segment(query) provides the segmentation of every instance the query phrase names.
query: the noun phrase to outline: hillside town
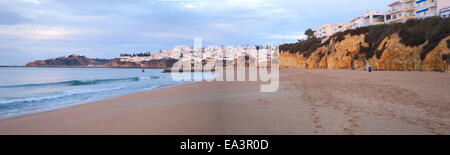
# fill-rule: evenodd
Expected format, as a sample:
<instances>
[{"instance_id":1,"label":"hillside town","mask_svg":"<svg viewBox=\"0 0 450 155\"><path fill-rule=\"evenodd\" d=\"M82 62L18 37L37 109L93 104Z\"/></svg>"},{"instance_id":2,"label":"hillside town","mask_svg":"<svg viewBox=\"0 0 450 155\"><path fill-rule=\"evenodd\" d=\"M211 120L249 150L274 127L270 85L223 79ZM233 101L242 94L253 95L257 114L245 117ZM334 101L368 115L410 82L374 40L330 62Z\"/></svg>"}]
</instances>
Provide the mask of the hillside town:
<instances>
[{"instance_id":1,"label":"hillside town","mask_svg":"<svg viewBox=\"0 0 450 155\"><path fill-rule=\"evenodd\" d=\"M274 51L275 53L276 46L228 46L224 47L214 46L202 48L193 48L184 46L180 46L172 49L166 50L162 50L159 52L150 52L142 54L122 54L120 57L120 62L132 62L137 63L149 61L154 60L173 59L178 60L182 62L189 62L195 64L201 64L206 61L208 62L211 61L220 60L233 61L242 57L248 56L253 59L257 59L259 63L260 62L267 62L270 58Z\"/></svg>"},{"instance_id":2,"label":"hillside town","mask_svg":"<svg viewBox=\"0 0 450 155\"><path fill-rule=\"evenodd\" d=\"M423 19L428 17L439 16L443 18L447 18L450 17L450 0L401 0L390 4L387 6L387 10L385 12L373 11L367 12L357 17L353 18L345 23L325 24L317 27L315 35L319 38L326 38L323 41L328 39L331 35L338 32L341 32L352 29L374 25L387 24L402 22L405 22L410 19Z\"/></svg>"},{"instance_id":3,"label":"hillside town","mask_svg":"<svg viewBox=\"0 0 450 155\"><path fill-rule=\"evenodd\" d=\"M129 54L121 54L119 58L111 59L93 59L75 54L56 58L52 58L44 60L37 60L26 64L25 66L32 67L102 67L125 68L152 68L165 69L169 68L177 62L181 64L194 65L201 66L206 64L204 63L211 63L216 64L217 61L222 61L236 65L238 60L251 61L251 65L256 67L260 64L271 61L272 55L276 50L276 46L233 46L223 47L214 46L203 48L192 48L184 46L180 46L167 50L162 50L158 52L152 52Z\"/></svg>"}]
</instances>

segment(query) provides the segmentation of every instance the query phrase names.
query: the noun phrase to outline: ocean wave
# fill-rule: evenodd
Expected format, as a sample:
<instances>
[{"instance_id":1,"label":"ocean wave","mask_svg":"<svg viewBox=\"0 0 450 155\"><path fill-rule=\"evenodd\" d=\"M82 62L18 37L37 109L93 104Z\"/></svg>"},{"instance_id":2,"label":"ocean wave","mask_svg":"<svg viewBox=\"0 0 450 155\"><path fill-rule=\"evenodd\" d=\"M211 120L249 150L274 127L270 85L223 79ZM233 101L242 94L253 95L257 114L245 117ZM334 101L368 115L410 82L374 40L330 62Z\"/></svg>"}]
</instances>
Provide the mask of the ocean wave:
<instances>
[{"instance_id":1,"label":"ocean wave","mask_svg":"<svg viewBox=\"0 0 450 155\"><path fill-rule=\"evenodd\" d=\"M0 101L0 105L3 104L23 103L41 102L44 101L59 99L72 96L85 94L96 93L102 92L109 91L124 89L125 87L126 86L121 86L119 87L110 88L96 89L81 89L67 90L63 91L60 95L47 96L35 97L24 98L20 99L16 99Z\"/></svg>"},{"instance_id":2,"label":"ocean wave","mask_svg":"<svg viewBox=\"0 0 450 155\"><path fill-rule=\"evenodd\" d=\"M69 84L73 86L86 85L94 85L104 83L114 82L121 81L138 81L141 79L138 77L133 77L131 78L114 79L106 79L90 80L82 80L80 81L81 80L68 81L71 83Z\"/></svg>"},{"instance_id":3,"label":"ocean wave","mask_svg":"<svg viewBox=\"0 0 450 155\"><path fill-rule=\"evenodd\" d=\"M152 76L148 77L139 77L140 80L144 80L155 79L160 79L160 77L158 76Z\"/></svg>"},{"instance_id":4,"label":"ocean wave","mask_svg":"<svg viewBox=\"0 0 450 155\"><path fill-rule=\"evenodd\" d=\"M122 81L140 81L141 79L141 77L132 77L130 78L109 79L104 79L86 80L75 80L60 82L49 83L33 84L14 85L8 86L0 86L0 88L12 88L31 87L36 87L55 86L71 86L90 85L95 85L105 83L117 82Z\"/></svg>"}]
</instances>

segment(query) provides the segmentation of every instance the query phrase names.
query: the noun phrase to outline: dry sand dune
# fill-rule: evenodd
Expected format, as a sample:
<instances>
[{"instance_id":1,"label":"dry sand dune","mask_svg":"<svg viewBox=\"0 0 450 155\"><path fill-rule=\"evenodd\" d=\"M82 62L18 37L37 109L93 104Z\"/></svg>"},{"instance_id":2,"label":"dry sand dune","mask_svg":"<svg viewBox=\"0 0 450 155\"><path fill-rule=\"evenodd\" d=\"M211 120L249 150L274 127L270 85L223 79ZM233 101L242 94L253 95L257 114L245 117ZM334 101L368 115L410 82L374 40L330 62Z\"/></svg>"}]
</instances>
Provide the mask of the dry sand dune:
<instances>
[{"instance_id":1,"label":"dry sand dune","mask_svg":"<svg viewBox=\"0 0 450 155\"><path fill-rule=\"evenodd\" d=\"M282 70L280 77L280 87L278 91L273 93L259 93L260 82L200 82L176 86L163 89L120 97L114 99L81 105L69 108L4 120L0 120L0 134L203 134L251 135L258 134L435 134L450 134L450 73L398 72L375 72L371 73L340 70L316 70L312 71L298 70Z\"/></svg>"}]
</instances>

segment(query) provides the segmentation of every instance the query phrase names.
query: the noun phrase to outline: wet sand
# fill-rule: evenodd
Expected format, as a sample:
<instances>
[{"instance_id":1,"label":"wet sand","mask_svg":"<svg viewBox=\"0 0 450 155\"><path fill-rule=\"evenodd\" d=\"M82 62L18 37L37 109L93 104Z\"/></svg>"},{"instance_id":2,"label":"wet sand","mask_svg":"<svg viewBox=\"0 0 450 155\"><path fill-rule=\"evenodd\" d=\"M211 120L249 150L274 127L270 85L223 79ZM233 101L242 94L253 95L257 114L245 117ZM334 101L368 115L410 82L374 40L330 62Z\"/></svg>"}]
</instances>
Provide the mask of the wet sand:
<instances>
[{"instance_id":1,"label":"wet sand","mask_svg":"<svg viewBox=\"0 0 450 155\"><path fill-rule=\"evenodd\" d=\"M163 134L178 135L182 134L207 135L215 134L236 135L254 135L281 134L285 135L336 134L340 135L363 134L450 134L450 73L400 72L376 72L370 73L359 71L335 70L281 70L279 91L272 93L260 93L260 82L199 82L175 86L158 90L134 94L97 102L80 105L68 108L8 119L0 120L0 134L42 134L46 135L61 134L125 134L140 135L144 134L159 135Z\"/></svg>"}]
</instances>

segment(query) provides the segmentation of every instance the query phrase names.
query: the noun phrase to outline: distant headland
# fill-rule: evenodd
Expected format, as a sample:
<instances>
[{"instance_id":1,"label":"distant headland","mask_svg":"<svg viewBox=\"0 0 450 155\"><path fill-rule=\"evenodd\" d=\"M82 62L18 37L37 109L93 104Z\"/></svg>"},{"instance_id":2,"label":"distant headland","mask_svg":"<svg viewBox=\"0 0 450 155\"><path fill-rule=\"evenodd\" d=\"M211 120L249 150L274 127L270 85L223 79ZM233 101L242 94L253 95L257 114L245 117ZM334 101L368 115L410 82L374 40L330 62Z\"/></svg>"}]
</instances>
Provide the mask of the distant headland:
<instances>
[{"instance_id":1,"label":"distant headland","mask_svg":"<svg viewBox=\"0 0 450 155\"><path fill-rule=\"evenodd\" d=\"M149 68L162 69L171 66L171 64L175 63L176 61L172 59L167 59L153 60L137 62L123 62L120 58L114 59L108 59L90 58L81 55L73 54L73 55L47 59L45 60L37 60L26 64L25 67L40 67L63 68Z\"/></svg>"},{"instance_id":2,"label":"distant headland","mask_svg":"<svg viewBox=\"0 0 450 155\"><path fill-rule=\"evenodd\" d=\"M25 67L23 66L19 66L15 65L11 66L5 65L0 65L0 67Z\"/></svg>"}]
</instances>

